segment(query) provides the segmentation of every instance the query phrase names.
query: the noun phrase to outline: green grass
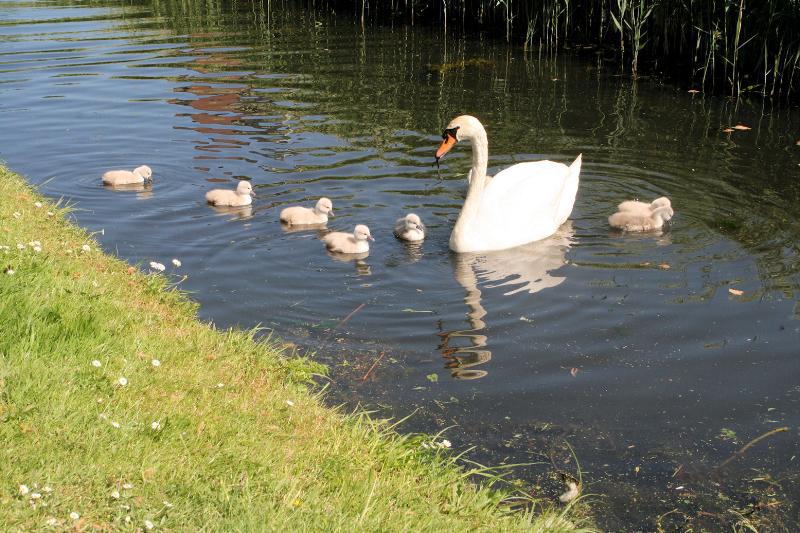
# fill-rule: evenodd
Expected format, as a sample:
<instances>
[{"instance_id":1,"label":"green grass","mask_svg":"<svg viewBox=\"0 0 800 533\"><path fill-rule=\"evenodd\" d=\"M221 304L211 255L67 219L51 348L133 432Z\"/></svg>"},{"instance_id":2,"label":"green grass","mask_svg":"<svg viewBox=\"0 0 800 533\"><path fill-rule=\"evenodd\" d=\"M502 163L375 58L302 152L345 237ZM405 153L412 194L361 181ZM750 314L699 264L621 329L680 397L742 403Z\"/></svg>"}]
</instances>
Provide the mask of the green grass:
<instances>
[{"instance_id":1,"label":"green grass","mask_svg":"<svg viewBox=\"0 0 800 533\"><path fill-rule=\"evenodd\" d=\"M275 341L255 342L254 331L219 331L196 320L196 305L169 286L166 276L143 273L103 253L85 232L68 221L69 210L52 205L28 187L22 178L0 166L0 246L0 292L0 519L0 531L58 530L74 529L135 530L151 525L157 530L252 531L573 531L583 524L572 507L544 507L530 500L522 511L511 512L508 503L515 495L490 481L477 488L471 481L477 474L458 467L452 456L422 448L423 436L400 436L385 422L325 407L307 383L320 368L308 359L285 357Z\"/></svg>"}]
</instances>

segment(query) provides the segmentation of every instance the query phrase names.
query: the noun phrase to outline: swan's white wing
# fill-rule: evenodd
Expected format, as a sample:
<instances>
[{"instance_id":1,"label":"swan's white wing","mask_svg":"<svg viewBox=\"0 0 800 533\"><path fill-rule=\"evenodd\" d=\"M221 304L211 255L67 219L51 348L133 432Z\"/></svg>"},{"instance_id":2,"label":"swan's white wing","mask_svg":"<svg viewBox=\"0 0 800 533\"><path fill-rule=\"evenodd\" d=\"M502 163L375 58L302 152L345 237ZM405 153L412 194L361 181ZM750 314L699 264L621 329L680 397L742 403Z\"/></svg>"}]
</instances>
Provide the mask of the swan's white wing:
<instances>
[{"instance_id":1,"label":"swan's white wing","mask_svg":"<svg viewBox=\"0 0 800 533\"><path fill-rule=\"evenodd\" d=\"M573 206L578 186L581 156L570 167L550 161L542 161L519 163L505 169L496 175L484 189L478 216L479 230L493 249L500 249L542 239L552 234L568 218Z\"/></svg>"}]
</instances>

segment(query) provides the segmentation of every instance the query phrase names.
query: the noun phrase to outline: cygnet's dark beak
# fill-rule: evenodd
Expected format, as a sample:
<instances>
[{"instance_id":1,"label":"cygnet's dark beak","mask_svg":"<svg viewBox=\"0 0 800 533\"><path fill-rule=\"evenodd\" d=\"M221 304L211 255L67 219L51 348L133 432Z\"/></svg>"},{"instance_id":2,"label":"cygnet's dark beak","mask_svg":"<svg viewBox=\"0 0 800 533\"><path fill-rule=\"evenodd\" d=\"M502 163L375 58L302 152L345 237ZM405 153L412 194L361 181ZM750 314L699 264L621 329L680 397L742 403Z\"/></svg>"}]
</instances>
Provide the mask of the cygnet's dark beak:
<instances>
[{"instance_id":1,"label":"cygnet's dark beak","mask_svg":"<svg viewBox=\"0 0 800 533\"><path fill-rule=\"evenodd\" d=\"M369 240L374 242L376 240L370 235L367 236L367 237Z\"/></svg>"},{"instance_id":2,"label":"cygnet's dark beak","mask_svg":"<svg viewBox=\"0 0 800 533\"><path fill-rule=\"evenodd\" d=\"M256 197L256 194L254 190L250 190L252 191L250 193L251 197Z\"/></svg>"},{"instance_id":3,"label":"cygnet's dark beak","mask_svg":"<svg viewBox=\"0 0 800 533\"><path fill-rule=\"evenodd\" d=\"M334 211L331 209L328 214L330 217L334 217Z\"/></svg>"}]
</instances>

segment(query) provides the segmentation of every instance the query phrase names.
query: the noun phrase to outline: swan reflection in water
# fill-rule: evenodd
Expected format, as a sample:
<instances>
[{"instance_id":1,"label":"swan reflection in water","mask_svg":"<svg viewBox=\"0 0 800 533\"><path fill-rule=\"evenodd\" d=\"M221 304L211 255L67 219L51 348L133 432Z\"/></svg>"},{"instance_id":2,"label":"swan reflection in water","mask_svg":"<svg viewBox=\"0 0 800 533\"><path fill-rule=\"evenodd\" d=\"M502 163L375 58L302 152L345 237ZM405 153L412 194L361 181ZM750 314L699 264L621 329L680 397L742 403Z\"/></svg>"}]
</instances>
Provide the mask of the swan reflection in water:
<instances>
[{"instance_id":1,"label":"swan reflection in water","mask_svg":"<svg viewBox=\"0 0 800 533\"><path fill-rule=\"evenodd\" d=\"M351 263L354 265L357 276L367 276L371 275L371 266L364 260L369 256L369 252L364 252L355 254L351 253L342 253L327 251L328 255L335 261L346 263Z\"/></svg>"},{"instance_id":2,"label":"swan reflection in water","mask_svg":"<svg viewBox=\"0 0 800 533\"><path fill-rule=\"evenodd\" d=\"M243 220L252 218L253 212L253 205L239 206L221 206L207 205L212 209L220 216L228 216L230 220Z\"/></svg>"},{"instance_id":3,"label":"swan reflection in water","mask_svg":"<svg viewBox=\"0 0 800 533\"><path fill-rule=\"evenodd\" d=\"M153 188L152 181L148 181L143 183L136 183L117 185L113 185L105 183L102 185L105 189L117 192L136 192L137 199L143 200L151 198L153 195Z\"/></svg>"},{"instance_id":4,"label":"swan reflection in water","mask_svg":"<svg viewBox=\"0 0 800 533\"><path fill-rule=\"evenodd\" d=\"M510 249L494 252L453 254L453 266L455 278L466 291L467 318L470 328L440 333L442 340L438 348L446 360L445 367L450 369L452 377L459 379L476 379L486 376L488 371L474 368L491 360L491 351L487 349L488 339L483 333L487 311L482 304L480 287L505 290L503 295L523 298L547 288L556 287L565 280L565 276L550 275L566 263L566 253L571 244L574 233L571 221L567 221L549 238ZM463 347L451 347L450 342L465 338L470 345Z\"/></svg>"}]
</instances>

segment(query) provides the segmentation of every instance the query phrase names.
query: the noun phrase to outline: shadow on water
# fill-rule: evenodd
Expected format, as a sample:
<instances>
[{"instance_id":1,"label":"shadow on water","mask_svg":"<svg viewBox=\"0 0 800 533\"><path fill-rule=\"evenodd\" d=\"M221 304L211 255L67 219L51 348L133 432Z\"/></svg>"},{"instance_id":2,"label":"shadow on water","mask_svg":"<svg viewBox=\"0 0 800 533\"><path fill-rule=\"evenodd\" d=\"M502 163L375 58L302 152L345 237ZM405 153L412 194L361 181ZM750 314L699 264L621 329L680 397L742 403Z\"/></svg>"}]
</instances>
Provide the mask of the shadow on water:
<instances>
[{"instance_id":1,"label":"shadow on water","mask_svg":"<svg viewBox=\"0 0 800 533\"><path fill-rule=\"evenodd\" d=\"M446 431L455 447L483 464L536 463L513 471L536 496L554 498L564 490L558 472L577 473L571 449L580 462L586 491L601 495L595 511L600 526L610 530L725 530L750 524L766 530L793 530L800 521L798 473L800 290L800 159L798 110L757 101L714 99L669 87L617 78L603 63L566 56L545 59L489 40L464 41L419 28L360 27L347 18L285 4L206 2L68 3L14 3L0 11L0 117L0 156L54 198L65 198L79 207L73 214L82 226L101 233L103 247L134 263L181 258L184 287L201 303L200 316L222 326L264 326L331 365L331 401L367 404L394 418L417 412L403 428L412 431ZM460 113L475 113L487 127L491 151L489 174L517 161L584 158L579 194L569 224L551 239L501 253L453 255L447 241L463 200L469 157L464 151L447 157L437 175L432 156L443 126ZM665 232L636 235L611 232L605 220L621 200L670 197L677 213ZM377 237L366 258L331 257L319 239L327 231L351 231L356 223L366 223ZM284 231L277 218L286 205L313 205L322 195L333 199L336 215L325 228ZM219 212L203 202L210 185L249 178L259 195L248 209ZM99 185L102 172L146 163L154 169L153 187L137 191L108 190ZM422 245L406 245L391 237L394 220L411 210L421 216L429 231Z\"/></svg>"}]
</instances>

